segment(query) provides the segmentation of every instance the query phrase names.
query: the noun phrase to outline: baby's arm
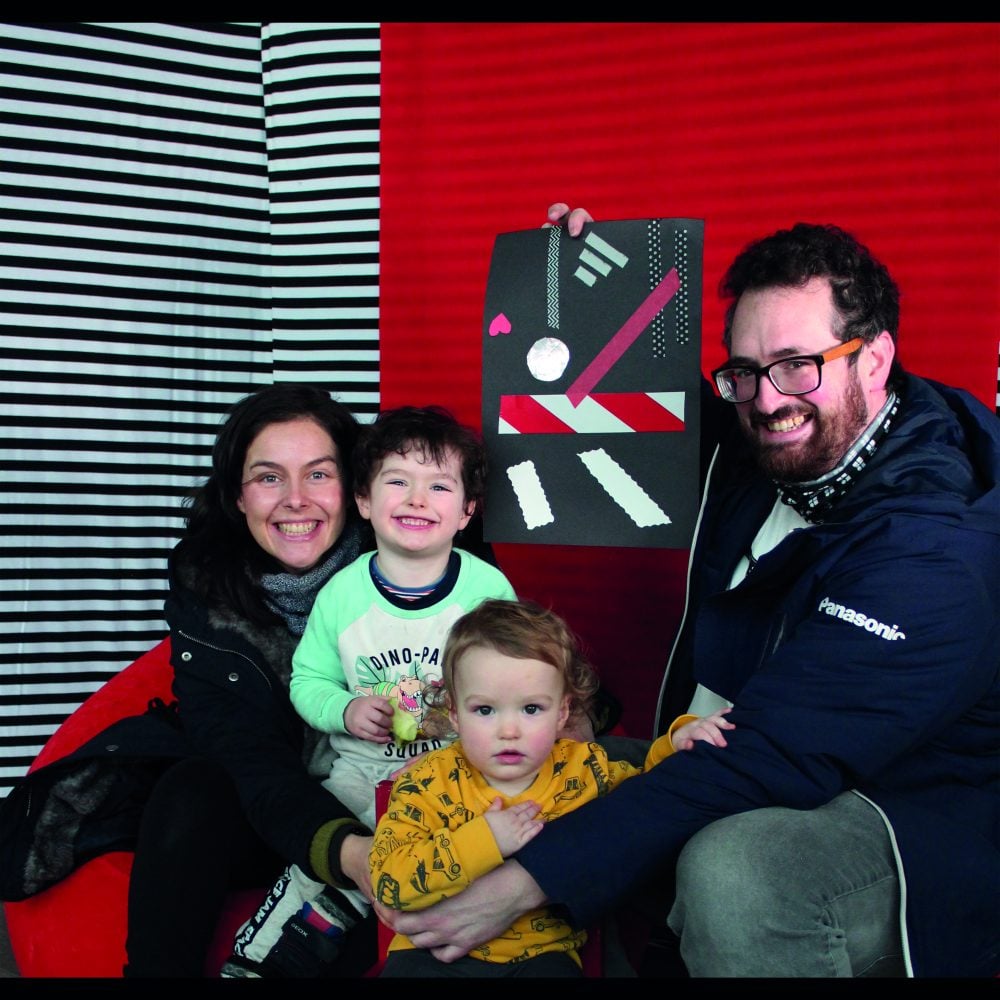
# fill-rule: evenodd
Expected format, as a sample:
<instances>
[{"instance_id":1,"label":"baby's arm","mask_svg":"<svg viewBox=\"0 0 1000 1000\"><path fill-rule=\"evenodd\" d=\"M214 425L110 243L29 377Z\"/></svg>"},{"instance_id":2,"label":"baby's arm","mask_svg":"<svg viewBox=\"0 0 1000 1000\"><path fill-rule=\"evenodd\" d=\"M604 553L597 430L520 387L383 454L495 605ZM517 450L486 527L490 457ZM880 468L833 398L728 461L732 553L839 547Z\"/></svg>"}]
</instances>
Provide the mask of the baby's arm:
<instances>
[{"instance_id":1,"label":"baby's arm","mask_svg":"<svg viewBox=\"0 0 1000 1000\"><path fill-rule=\"evenodd\" d=\"M400 776L395 783L386 812L378 822L369 858L375 899L392 908L403 910L422 909L465 889L472 881L502 864L504 858L485 814L461 823L463 807L452 799L456 791L438 779L432 766L421 766ZM522 811L500 821L513 827L529 824ZM508 831L503 837L518 836Z\"/></svg>"},{"instance_id":2,"label":"baby's arm","mask_svg":"<svg viewBox=\"0 0 1000 1000\"><path fill-rule=\"evenodd\" d=\"M706 741L718 747L728 746L723 731L735 729L735 725L723 717L732 709L727 707L710 714L687 722L671 731L671 740L674 750L679 751L690 750L696 741Z\"/></svg>"}]
</instances>

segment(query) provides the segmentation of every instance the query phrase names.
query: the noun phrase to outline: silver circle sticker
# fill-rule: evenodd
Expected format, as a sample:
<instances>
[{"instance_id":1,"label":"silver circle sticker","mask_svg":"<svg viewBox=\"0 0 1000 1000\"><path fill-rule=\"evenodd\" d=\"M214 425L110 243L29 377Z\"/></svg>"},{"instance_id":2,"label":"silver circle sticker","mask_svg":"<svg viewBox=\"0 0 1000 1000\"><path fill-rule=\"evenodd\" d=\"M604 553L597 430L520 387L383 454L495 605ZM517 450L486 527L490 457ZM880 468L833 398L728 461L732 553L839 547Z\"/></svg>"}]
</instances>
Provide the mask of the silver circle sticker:
<instances>
[{"instance_id":1,"label":"silver circle sticker","mask_svg":"<svg viewBox=\"0 0 1000 1000\"><path fill-rule=\"evenodd\" d=\"M554 381L560 378L569 362L570 356L568 348L565 343L556 338L546 337L536 341L529 350L527 356L527 363L530 373L538 380L548 382Z\"/></svg>"}]
</instances>

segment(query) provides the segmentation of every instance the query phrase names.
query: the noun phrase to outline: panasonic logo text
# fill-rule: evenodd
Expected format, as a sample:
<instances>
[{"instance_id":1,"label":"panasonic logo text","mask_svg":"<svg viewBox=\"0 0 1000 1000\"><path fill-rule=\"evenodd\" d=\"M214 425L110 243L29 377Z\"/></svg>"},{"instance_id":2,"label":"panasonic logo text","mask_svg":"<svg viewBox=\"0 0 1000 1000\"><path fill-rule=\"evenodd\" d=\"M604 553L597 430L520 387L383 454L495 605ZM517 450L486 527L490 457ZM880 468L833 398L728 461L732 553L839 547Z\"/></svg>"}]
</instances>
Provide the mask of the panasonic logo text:
<instances>
[{"instance_id":1,"label":"panasonic logo text","mask_svg":"<svg viewBox=\"0 0 1000 1000\"><path fill-rule=\"evenodd\" d=\"M904 632L898 630L896 625L888 625L853 609L832 601L827 597L823 597L817 610L850 623L888 641L903 640L907 637Z\"/></svg>"}]
</instances>

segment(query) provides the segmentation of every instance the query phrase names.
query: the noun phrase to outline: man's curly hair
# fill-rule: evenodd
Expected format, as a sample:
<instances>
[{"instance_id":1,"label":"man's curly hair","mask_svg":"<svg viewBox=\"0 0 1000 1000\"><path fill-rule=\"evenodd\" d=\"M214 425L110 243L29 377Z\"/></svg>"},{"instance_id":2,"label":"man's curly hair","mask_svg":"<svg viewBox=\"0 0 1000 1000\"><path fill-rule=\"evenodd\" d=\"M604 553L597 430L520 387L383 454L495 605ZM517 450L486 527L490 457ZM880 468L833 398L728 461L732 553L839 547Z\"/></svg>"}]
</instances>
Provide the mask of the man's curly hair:
<instances>
[{"instance_id":1,"label":"man's curly hair","mask_svg":"<svg viewBox=\"0 0 1000 1000\"><path fill-rule=\"evenodd\" d=\"M801 287L813 278L826 278L830 283L833 301L841 320L841 329L835 332L843 343L859 336L866 344L872 341L885 329L896 343L899 323L899 289L886 267L852 235L832 224L820 225L799 222L789 229L780 231L749 244L734 260L720 282L720 296L731 300L726 310L723 337L726 348L730 350L732 325L739 299L745 292L764 289ZM902 370L894 365L894 374ZM856 363L856 354L849 363Z\"/></svg>"}]
</instances>

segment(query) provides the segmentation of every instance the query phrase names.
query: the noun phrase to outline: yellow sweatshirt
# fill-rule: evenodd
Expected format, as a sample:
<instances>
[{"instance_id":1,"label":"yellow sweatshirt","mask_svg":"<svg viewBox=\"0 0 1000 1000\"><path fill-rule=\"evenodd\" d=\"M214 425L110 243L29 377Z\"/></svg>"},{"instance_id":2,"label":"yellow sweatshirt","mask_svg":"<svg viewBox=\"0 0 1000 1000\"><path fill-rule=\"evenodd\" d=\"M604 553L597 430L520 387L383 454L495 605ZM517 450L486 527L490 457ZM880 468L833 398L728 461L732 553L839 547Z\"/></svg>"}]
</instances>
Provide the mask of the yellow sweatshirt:
<instances>
[{"instance_id":1,"label":"yellow sweatshirt","mask_svg":"<svg viewBox=\"0 0 1000 1000\"><path fill-rule=\"evenodd\" d=\"M515 797L507 797L494 790L466 763L460 741L428 755L396 780L386 812L378 821L370 858L374 897L389 907L404 910L423 909L463 890L473 881L504 862L483 813L498 796L506 807L530 800L539 805L541 819L548 822L607 792L642 770L624 761L609 761L600 744L559 740L532 785ZM585 932L571 927L553 908L542 908L522 915L504 934L471 951L469 956L491 962L520 961L547 952L569 952L579 963L578 950L585 941ZM647 769L673 752L670 735L677 726L696 717L683 715L649 750L644 764ZM388 950L414 947L406 937L396 934Z\"/></svg>"}]
</instances>

